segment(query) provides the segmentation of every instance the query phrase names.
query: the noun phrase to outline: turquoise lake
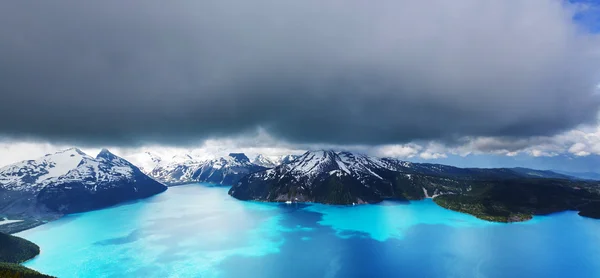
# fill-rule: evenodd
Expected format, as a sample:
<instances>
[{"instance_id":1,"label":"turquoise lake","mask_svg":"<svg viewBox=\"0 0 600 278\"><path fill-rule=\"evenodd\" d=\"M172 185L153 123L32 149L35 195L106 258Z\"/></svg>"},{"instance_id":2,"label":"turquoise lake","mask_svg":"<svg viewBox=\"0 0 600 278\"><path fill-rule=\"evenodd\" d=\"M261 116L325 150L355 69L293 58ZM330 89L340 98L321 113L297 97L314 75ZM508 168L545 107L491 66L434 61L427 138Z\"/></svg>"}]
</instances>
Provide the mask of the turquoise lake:
<instances>
[{"instance_id":1,"label":"turquoise lake","mask_svg":"<svg viewBox=\"0 0 600 278\"><path fill-rule=\"evenodd\" d=\"M538 217L524 223L502 224L486 222L469 215L443 209L430 200L406 203L389 201L374 205L348 206L331 206L315 204L273 204L239 201L227 195L228 188L201 184L172 187L162 194L143 200L101 210L66 216L59 220L16 234L41 246L41 255L24 264L43 273L63 277L363 277L600 277L600 221L581 217L573 211Z\"/></svg>"}]
</instances>

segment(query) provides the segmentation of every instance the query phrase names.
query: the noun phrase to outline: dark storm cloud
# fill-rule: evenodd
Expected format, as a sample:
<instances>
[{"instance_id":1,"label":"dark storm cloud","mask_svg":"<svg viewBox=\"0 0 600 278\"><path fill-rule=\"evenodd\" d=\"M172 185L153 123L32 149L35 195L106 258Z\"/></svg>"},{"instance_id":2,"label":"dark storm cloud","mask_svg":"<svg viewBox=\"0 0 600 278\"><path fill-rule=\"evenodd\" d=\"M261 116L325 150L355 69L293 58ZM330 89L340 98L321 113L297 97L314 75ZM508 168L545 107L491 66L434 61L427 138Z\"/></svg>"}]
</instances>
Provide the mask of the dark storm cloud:
<instances>
[{"instance_id":1,"label":"dark storm cloud","mask_svg":"<svg viewBox=\"0 0 600 278\"><path fill-rule=\"evenodd\" d=\"M446 139L464 136L517 136L549 135L595 119L599 102L592 94L598 80L598 40L572 22L571 6L554 0L492 1L468 0L451 1L391 0L369 1L210 0L206 1L4 1L0 5L0 134L15 138L30 137L56 141L70 141L125 145L147 142L178 144L215 136L231 136L262 128L273 135L295 143L373 144L405 142L420 139Z\"/></svg>"}]
</instances>

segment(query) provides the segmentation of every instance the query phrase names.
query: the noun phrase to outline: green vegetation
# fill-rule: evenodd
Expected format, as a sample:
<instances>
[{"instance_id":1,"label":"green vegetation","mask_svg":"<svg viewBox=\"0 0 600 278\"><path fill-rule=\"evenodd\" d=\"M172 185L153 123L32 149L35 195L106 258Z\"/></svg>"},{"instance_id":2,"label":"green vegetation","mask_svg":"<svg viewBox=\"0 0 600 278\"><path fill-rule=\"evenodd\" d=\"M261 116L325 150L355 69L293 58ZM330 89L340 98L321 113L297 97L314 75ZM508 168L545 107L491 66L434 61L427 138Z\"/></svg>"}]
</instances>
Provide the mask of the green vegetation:
<instances>
[{"instance_id":1,"label":"green vegetation","mask_svg":"<svg viewBox=\"0 0 600 278\"><path fill-rule=\"evenodd\" d=\"M581 216L593 218L598 219L600 219L600 202L591 202L579 207L580 212L578 214Z\"/></svg>"},{"instance_id":2,"label":"green vegetation","mask_svg":"<svg viewBox=\"0 0 600 278\"><path fill-rule=\"evenodd\" d=\"M16 263L20 263L30 259L38 255L40 251L39 247L33 243L24 239L10 235L2 233L0 233L0 262Z\"/></svg>"},{"instance_id":3,"label":"green vegetation","mask_svg":"<svg viewBox=\"0 0 600 278\"><path fill-rule=\"evenodd\" d=\"M25 267L19 264L9 263L4 263L0 262L0 277L13 278L52 278L53 276L44 275L34 270Z\"/></svg>"},{"instance_id":4,"label":"green vegetation","mask_svg":"<svg viewBox=\"0 0 600 278\"><path fill-rule=\"evenodd\" d=\"M332 204L346 204L354 202L353 195L350 191L349 187L344 185L340 180L333 178L329 178L324 182L324 186L321 188L324 190L323 194L317 196L316 201L318 202Z\"/></svg>"},{"instance_id":5,"label":"green vegetation","mask_svg":"<svg viewBox=\"0 0 600 278\"><path fill-rule=\"evenodd\" d=\"M2 233L0 233L0 277L30 278L45 277L51 277L25 267L19 264L36 256L40 253L39 247L35 244L27 240L14 236Z\"/></svg>"},{"instance_id":6,"label":"green vegetation","mask_svg":"<svg viewBox=\"0 0 600 278\"><path fill-rule=\"evenodd\" d=\"M512 222L525 221L532 218L532 213L513 211L504 205L504 204L492 201L488 199L471 196L457 195L443 195L434 198L434 202L443 207L452 210L470 214L481 219L494 222Z\"/></svg>"},{"instance_id":7,"label":"green vegetation","mask_svg":"<svg viewBox=\"0 0 600 278\"><path fill-rule=\"evenodd\" d=\"M466 189L471 181L463 182L465 181L458 182L457 180L444 177L431 176L419 174L407 174L401 173L392 177L392 183L395 197L408 200L420 200L426 197L423 189L426 189L429 195L433 195L440 192L456 194L466 191Z\"/></svg>"},{"instance_id":8,"label":"green vegetation","mask_svg":"<svg viewBox=\"0 0 600 278\"><path fill-rule=\"evenodd\" d=\"M599 218L600 214L600 196L597 192L597 186L591 183L579 182L556 179L511 179L498 181L474 181L470 183L472 189L462 194L449 194L436 197L434 201L439 205L445 208L474 215L481 219L497 222L513 222L530 220L534 215L541 215L569 210L579 210L582 216Z\"/></svg>"}]
</instances>

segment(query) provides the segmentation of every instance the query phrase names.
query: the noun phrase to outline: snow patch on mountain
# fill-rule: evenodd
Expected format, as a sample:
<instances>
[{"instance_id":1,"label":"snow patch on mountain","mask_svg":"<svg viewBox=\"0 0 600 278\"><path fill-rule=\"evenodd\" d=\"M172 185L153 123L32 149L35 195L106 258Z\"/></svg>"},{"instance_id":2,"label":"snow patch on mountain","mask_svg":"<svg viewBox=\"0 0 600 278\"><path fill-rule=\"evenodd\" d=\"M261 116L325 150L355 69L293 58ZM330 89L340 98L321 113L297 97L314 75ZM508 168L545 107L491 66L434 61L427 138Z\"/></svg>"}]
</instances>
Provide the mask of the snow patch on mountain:
<instances>
[{"instance_id":1,"label":"snow patch on mountain","mask_svg":"<svg viewBox=\"0 0 600 278\"><path fill-rule=\"evenodd\" d=\"M95 191L98 185L103 183L112 184L112 182L126 180L133 180L134 170L135 166L123 159L111 153L107 149L103 149L97 156L96 158L84 157L78 165L73 169L69 171L64 175L59 177L53 181L53 186L57 186L57 184L68 182L79 181L92 187L88 188Z\"/></svg>"},{"instance_id":2,"label":"snow patch on mountain","mask_svg":"<svg viewBox=\"0 0 600 278\"><path fill-rule=\"evenodd\" d=\"M93 159L77 148L71 148L54 154L50 154L35 160L28 160L19 162L0 168L0 188L16 191L38 191L48 182L66 174L80 164L83 159Z\"/></svg>"},{"instance_id":3,"label":"snow patch on mountain","mask_svg":"<svg viewBox=\"0 0 600 278\"><path fill-rule=\"evenodd\" d=\"M165 161L160 155L147 151L139 153L127 156L128 161L132 162L134 165L138 166L140 170L144 172L148 172L160 165L165 163Z\"/></svg>"},{"instance_id":4,"label":"snow patch on mountain","mask_svg":"<svg viewBox=\"0 0 600 278\"><path fill-rule=\"evenodd\" d=\"M328 173L331 175L347 175L362 180L369 178L384 179L374 171L377 169L384 168L389 168L377 158L371 157L365 155L346 152L322 151L310 151L298 157L289 163L278 166L274 171L265 173L268 175L273 172L279 172L284 176L292 176L299 180L304 178L309 186L314 179L323 173Z\"/></svg>"},{"instance_id":5,"label":"snow patch on mountain","mask_svg":"<svg viewBox=\"0 0 600 278\"><path fill-rule=\"evenodd\" d=\"M281 160L281 157L270 157L260 154L259 153L252 161L254 164L265 167L270 168L274 167L280 164Z\"/></svg>"},{"instance_id":6,"label":"snow patch on mountain","mask_svg":"<svg viewBox=\"0 0 600 278\"><path fill-rule=\"evenodd\" d=\"M254 164L268 168L272 168L277 166L281 164L285 164L289 163L293 161L300 156L298 155L275 155L267 156L262 154L258 154L252 161Z\"/></svg>"}]
</instances>

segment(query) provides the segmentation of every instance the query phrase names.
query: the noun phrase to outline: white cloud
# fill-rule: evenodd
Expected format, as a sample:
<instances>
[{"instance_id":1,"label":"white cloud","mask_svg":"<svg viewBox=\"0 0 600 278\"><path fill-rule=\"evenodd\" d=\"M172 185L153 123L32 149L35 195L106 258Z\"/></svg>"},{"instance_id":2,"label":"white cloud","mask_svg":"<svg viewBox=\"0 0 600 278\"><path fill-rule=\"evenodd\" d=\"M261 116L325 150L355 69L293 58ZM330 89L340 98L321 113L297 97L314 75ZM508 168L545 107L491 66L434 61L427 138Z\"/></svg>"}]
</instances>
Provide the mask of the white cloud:
<instances>
[{"instance_id":1,"label":"white cloud","mask_svg":"<svg viewBox=\"0 0 600 278\"><path fill-rule=\"evenodd\" d=\"M524 138L486 137L467 137L459 139L457 144L445 144L438 142L427 142L393 145L387 145L383 147L379 147L375 153L390 156L405 158L418 157L425 159L432 159L443 158L450 154L462 156L483 154L504 155L512 157L522 154L529 155L535 157L551 157L563 154L577 156L600 155L600 125L594 126L581 126L575 129L564 132L554 136L543 136Z\"/></svg>"},{"instance_id":2,"label":"white cloud","mask_svg":"<svg viewBox=\"0 0 600 278\"><path fill-rule=\"evenodd\" d=\"M586 145L580 142L573 144L568 150L569 152L579 156L584 156L589 155L589 152L584 151L585 148L586 150Z\"/></svg>"},{"instance_id":3,"label":"white cloud","mask_svg":"<svg viewBox=\"0 0 600 278\"><path fill-rule=\"evenodd\" d=\"M512 138L490 137L472 137L459 139L457 144L446 144L439 142L417 142L405 144L392 144L376 146L364 146L358 145L348 146L324 144L291 144L276 139L261 130L251 135L232 138L210 139L190 147L179 147L156 145L128 148L105 146L112 151L135 162L137 155L147 151L168 160L175 156L187 154L200 158L210 158L226 155L231 152L242 152L252 158L259 154L270 156L276 156L288 154L300 154L307 150L328 149L344 150L368 154L380 157L394 157L404 159L418 158L427 160L445 158L451 155L463 156L485 154L503 155L511 157L521 154L537 157L550 157L560 155L583 156L600 155L600 125L596 126L584 126L550 137ZM0 141L0 166L28 159L34 159L72 146L35 142L18 142ZM99 148L84 148L83 151L93 156L98 152Z\"/></svg>"},{"instance_id":4,"label":"white cloud","mask_svg":"<svg viewBox=\"0 0 600 278\"><path fill-rule=\"evenodd\" d=\"M433 159L446 158L447 156L446 154L440 153L422 152L419 156L424 159Z\"/></svg>"},{"instance_id":5,"label":"white cloud","mask_svg":"<svg viewBox=\"0 0 600 278\"><path fill-rule=\"evenodd\" d=\"M419 152L422 148L421 146L414 144L407 144L403 145L387 145L377 148L374 152L377 156L384 157L393 157L410 158L415 156L419 154Z\"/></svg>"}]
</instances>

